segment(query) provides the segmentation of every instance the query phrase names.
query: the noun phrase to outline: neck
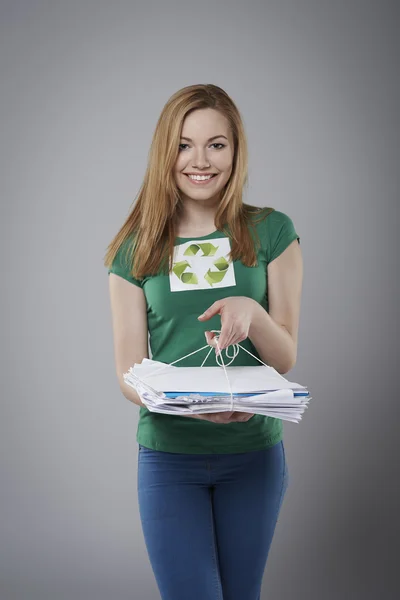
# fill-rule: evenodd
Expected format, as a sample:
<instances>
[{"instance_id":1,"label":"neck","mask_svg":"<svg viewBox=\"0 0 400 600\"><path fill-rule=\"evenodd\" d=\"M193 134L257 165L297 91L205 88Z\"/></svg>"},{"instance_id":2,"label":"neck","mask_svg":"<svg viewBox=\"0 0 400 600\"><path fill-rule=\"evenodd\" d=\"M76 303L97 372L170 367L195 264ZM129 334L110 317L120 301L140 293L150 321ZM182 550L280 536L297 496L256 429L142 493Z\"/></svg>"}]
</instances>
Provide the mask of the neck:
<instances>
[{"instance_id":1,"label":"neck","mask_svg":"<svg viewBox=\"0 0 400 600\"><path fill-rule=\"evenodd\" d=\"M205 230L211 230L215 228L215 217L219 202L219 200L211 199L207 201L199 201L188 198L182 200L181 209L177 221L178 228Z\"/></svg>"}]
</instances>

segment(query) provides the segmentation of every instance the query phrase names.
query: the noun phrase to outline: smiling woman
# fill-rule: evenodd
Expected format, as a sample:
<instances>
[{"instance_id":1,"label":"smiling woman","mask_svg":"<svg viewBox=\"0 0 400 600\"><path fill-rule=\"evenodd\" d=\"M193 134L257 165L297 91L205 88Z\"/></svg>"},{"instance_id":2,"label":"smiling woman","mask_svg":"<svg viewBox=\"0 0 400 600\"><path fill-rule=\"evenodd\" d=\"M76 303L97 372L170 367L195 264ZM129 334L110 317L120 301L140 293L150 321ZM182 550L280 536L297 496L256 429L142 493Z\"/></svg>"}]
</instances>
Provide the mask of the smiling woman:
<instances>
[{"instance_id":1,"label":"smiling woman","mask_svg":"<svg viewBox=\"0 0 400 600\"><path fill-rule=\"evenodd\" d=\"M180 138L179 153L173 170L177 186L180 190L183 207L180 218L181 224L195 222L199 224L200 228L213 224L216 206L219 202L221 192L227 183L232 172L234 148L234 141L228 119L219 111L212 108L205 108L192 111L184 121ZM216 131L220 133L212 135ZM196 188L200 188L197 194ZM182 143L183 139L187 143Z\"/></svg>"},{"instance_id":2,"label":"smiling woman","mask_svg":"<svg viewBox=\"0 0 400 600\"><path fill-rule=\"evenodd\" d=\"M178 366L216 366L214 353L201 357L193 351L213 342L208 331L221 330L220 340L225 347L239 339L246 350L235 357L233 366L259 366L260 352L282 371L292 366L300 295L302 274L298 245L289 247L299 237L289 216L273 208L253 206L242 201L247 178L247 142L239 111L227 93L217 86L199 84L178 90L166 103L156 126L144 182L132 211L110 245L105 261L108 268L117 377L124 397L139 405L137 394L122 379L132 365L149 356L148 336L153 360L169 363L183 357ZM228 597L232 600L258 599L270 545L288 481L281 420L263 415L229 411L185 417L152 412L142 403L136 437L139 449L138 470L139 509L148 553L162 598L201 600ZM268 291L278 324L268 313ZM292 333L283 330L285 322Z\"/></svg>"}]
</instances>

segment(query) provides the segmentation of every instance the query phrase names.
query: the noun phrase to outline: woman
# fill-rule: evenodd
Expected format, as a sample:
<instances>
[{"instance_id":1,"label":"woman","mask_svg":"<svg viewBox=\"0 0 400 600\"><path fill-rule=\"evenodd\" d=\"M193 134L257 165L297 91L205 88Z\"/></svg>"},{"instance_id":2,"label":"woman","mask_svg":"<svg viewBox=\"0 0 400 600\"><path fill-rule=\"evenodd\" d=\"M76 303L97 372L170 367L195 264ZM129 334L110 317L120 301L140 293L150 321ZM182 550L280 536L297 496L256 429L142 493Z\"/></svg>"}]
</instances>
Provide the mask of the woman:
<instances>
[{"instance_id":1,"label":"woman","mask_svg":"<svg viewBox=\"0 0 400 600\"><path fill-rule=\"evenodd\" d=\"M141 522L151 565L163 600L258 600L268 554L288 480L281 420L257 414L226 412L188 416L167 415L149 411L135 391L123 381L123 374L148 355L148 334L153 359L168 363L186 357L175 366L201 366L205 357L194 351L207 344L225 350L236 342L284 375L296 362L303 266L298 237L290 217L279 211L245 204L242 199L247 179L247 145L240 113L230 97L216 85L192 85L178 91L168 100L158 120L151 147L146 175L134 207L109 247L104 264L108 266L116 368L122 394L141 408L136 440L139 445L138 468L138 493ZM231 365L261 365L254 357L241 350ZM203 365L216 366L216 355L212 351ZM211 330L220 330L219 340Z\"/></svg>"}]
</instances>

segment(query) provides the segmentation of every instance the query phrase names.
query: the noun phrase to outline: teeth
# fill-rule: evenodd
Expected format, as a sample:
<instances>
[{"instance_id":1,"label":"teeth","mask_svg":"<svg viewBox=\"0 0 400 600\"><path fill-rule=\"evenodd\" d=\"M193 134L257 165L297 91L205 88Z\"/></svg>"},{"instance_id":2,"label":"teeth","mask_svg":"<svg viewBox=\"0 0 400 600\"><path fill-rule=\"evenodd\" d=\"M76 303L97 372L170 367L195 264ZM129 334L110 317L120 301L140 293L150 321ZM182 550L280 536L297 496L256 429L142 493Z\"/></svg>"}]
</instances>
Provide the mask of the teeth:
<instances>
[{"instance_id":1,"label":"teeth","mask_svg":"<svg viewBox=\"0 0 400 600\"><path fill-rule=\"evenodd\" d=\"M196 180L202 181L210 179L214 176L213 175L207 176L202 176L188 175L189 178Z\"/></svg>"}]
</instances>

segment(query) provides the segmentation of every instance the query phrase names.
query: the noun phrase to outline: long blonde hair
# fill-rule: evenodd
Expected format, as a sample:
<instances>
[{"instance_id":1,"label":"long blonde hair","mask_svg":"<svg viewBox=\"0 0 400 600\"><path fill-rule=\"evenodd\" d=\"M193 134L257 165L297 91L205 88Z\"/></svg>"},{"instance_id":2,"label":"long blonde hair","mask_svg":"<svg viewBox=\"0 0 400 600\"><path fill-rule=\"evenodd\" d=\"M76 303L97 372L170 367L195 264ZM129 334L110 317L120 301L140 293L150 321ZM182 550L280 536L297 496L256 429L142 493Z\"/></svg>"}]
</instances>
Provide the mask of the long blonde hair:
<instances>
[{"instance_id":1,"label":"long blonde hair","mask_svg":"<svg viewBox=\"0 0 400 600\"><path fill-rule=\"evenodd\" d=\"M236 105L224 90L214 84L199 84L185 87L173 94L164 106L157 123L149 152L147 168L142 185L134 202L134 206L124 223L107 248L104 265L110 268L117 253L123 244L131 240L128 262L133 277L140 279L147 275L154 275L165 269L168 258L168 270L172 269L173 254L177 223L182 205L179 190L173 177L173 168L177 159L181 134L184 120L188 114L197 109L212 108L221 112L227 119L233 135L234 145L233 163L231 176L223 191L215 217L216 229L225 232L231 239L230 260L240 260L246 266L256 266L257 261L254 243L259 244L259 240L253 238L248 225L252 226L255 233L255 222L251 215L265 212L258 207L243 203L242 197L244 189L248 182L248 153L247 142L241 117Z\"/></svg>"}]
</instances>

